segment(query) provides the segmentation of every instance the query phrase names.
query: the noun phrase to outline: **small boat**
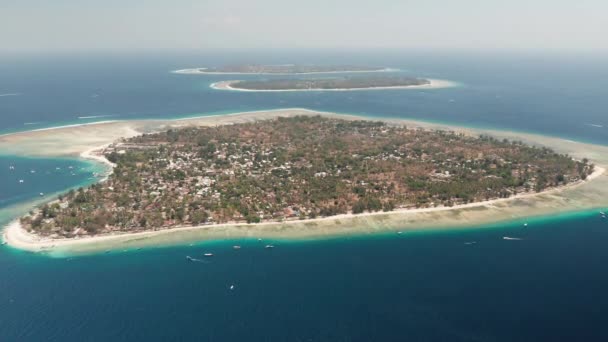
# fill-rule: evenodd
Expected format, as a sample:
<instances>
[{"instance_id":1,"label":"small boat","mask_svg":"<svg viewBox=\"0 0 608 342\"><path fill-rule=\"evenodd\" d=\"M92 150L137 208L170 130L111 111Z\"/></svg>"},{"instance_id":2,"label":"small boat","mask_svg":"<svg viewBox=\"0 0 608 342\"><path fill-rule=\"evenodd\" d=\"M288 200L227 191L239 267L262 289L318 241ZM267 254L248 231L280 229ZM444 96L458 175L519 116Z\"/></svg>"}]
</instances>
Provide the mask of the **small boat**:
<instances>
[{"instance_id":1,"label":"small boat","mask_svg":"<svg viewBox=\"0 0 608 342\"><path fill-rule=\"evenodd\" d=\"M229 289L232 290L235 288L235 285L230 285Z\"/></svg>"},{"instance_id":2,"label":"small boat","mask_svg":"<svg viewBox=\"0 0 608 342\"><path fill-rule=\"evenodd\" d=\"M269 245L271 244L267 245L266 244L265 249L271 249L275 247L274 245Z\"/></svg>"},{"instance_id":3,"label":"small boat","mask_svg":"<svg viewBox=\"0 0 608 342\"><path fill-rule=\"evenodd\" d=\"M206 257L211 257L215 255L212 253L204 253L205 258Z\"/></svg>"},{"instance_id":4,"label":"small boat","mask_svg":"<svg viewBox=\"0 0 608 342\"><path fill-rule=\"evenodd\" d=\"M258 238L257 241L260 242L263 240L260 238Z\"/></svg>"},{"instance_id":5,"label":"small boat","mask_svg":"<svg viewBox=\"0 0 608 342\"><path fill-rule=\"evenodd\" d=\"M9 170L14 170L15 168L15 167L11 165L10 167L9 165Z\"/></svg>"},{"instance_id":6,"label":"small boat","mask_svg":"<svg viewBox=\"0 0 608 342\"><path fill-rule=\"evenodd\" d=\"M41 193L38 194L42 197L43 195L44 197L44 193L41 192Z\"/></svg>"},{"instance_id":7,"label":"small boat","mask_svg":"<svg viewBox=\"0 0 608 342\"><path fill-rule=\"evenodd\" d=\"M29 172L33 174L37 172L35 170L31 170L31 171Z\"/></svg>"},{"instance_id":8,"label":"small boat","mask_svg":"<svg viewBox=\"0 0 608 342\"><path fill-rule=\"evenodd\" d=\"M20 178L19 183L24 183L24 181L25 180L21 179Z\"/></svg>"},{"instance_id":9,"label":"small boat","mask_svg":"<svg viewBox=\"0 0 608 342\"><path fill-rule=\"evenodd\" d=\"M471 242L466 242L463 244L468 245L472 245L478 243L475 241L469 241Z\"/></svg>"},{"instance_id":10,"label":"small boat","mask_svg":"<svg viewBox=\"0 0 608 342\"><path fill-rule=\"evenodd\" d=\"M397 234L400 235L404 232L401 231L398 231Z\"/></svg>"},{"instance_id":11,"label":"small boat","mask_svg":"<svg viewBox=\"0 0 608 342\"><path fill-rule=\"evenodd\" d=\"M192 257L188 256L186 256L186 259L189 261L194 261L194 259Z\"/></svg>"},{"instance_id":12,"label":"small boat","mask_svg":"<svg viewBox=\"0 0 608 342\"><path fill-rule=\"evenodd\" d=\"M240 247L242 246L237 245L233 246L233 248L234 250L238 250L242 248Z\"/></svg>"},{"instance_id":13,"label":"small boat","mask_svg":"<svg viewBox=\"0 0 608 342\"><path fill-rule=\"evenodd\" d=\"M524 223L524 227L527 227L528 225L528 223Z\"/></svg>"}]
</instances>

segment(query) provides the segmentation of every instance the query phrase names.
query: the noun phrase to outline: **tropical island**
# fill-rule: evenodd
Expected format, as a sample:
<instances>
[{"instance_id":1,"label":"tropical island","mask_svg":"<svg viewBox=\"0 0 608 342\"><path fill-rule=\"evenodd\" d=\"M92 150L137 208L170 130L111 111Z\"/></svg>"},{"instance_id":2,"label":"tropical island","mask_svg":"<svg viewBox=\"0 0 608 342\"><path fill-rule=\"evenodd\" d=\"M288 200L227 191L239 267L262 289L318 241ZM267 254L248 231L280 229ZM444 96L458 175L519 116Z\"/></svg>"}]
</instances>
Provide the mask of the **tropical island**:
<instances>
[{"instance_id":1,"label":"tropical island","mask_svg":"<svg viewBox=\"0 0 608 342\"><path fill-rule=\"evenodd\" d=\"M419 88L423 87L427 88L439 86L436 79L434 84L431 80L427 79L403 76L360 76L356 77L340 77L309 79L279 79L257 80L235 81L224 81L215 83L211 85L212 88L222 90L259 91L283 91L348 90L407 88Z\"/></svg>"},{"instance_id":2,"label":"tropical island","mask_svg":"<svg viewBox=\"0 0 608 342\"><path fill-rule=\"evenodd\" d=\"M230 65L218 67L197 68L176 70L175 73L186 74L273 74L277 75L284 74L312 74L335 73L375 72L385 71L389 69L382 67L374 67L351 65L296 65L292 64L274 65L266 65L247 64L243 65Z\"/></svg>"},{"instance_id":3,"label":"tropical island","mask_svg":"<svg viewBox=\"0 0 608 342\"><path fill-rule=\"evenodd\" d=\"M426 208L446 208L540 192L585 180L595 169L587 159L577 160L544 147L530 146L517 141L501 140L484 135L476 137L450 131L427 130L382 122L295 115L266 120L208 127L186 127L122 139L106 147L102 153L116 166L106 181L60 195L57 200L43 205L19 220L24 229L37 235L55 238L70 238L120 232L139 232L180 227L275 222L304 221L325 217Z\"/></svg>"}]
</instances>

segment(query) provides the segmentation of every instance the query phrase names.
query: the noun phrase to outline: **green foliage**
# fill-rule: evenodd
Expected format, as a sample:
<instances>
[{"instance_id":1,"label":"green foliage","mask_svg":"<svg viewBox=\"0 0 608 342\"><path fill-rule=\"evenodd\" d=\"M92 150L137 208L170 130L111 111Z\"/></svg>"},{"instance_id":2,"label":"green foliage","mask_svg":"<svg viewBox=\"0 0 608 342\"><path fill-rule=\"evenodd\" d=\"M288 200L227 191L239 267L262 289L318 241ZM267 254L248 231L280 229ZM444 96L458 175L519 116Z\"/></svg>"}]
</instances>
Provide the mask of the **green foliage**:
<instances>
[{"instance_id":1,"label":"green foliage","mask_svg":"<svg viewBox=\"0 0 608 342\"><path fill-rule=\"evenodd\" d=\"M256 223L266 220L295 220L342 214L393 210L397 207L418 207L447 206L509 196L529 190L542 191L547 188L586 178L594 169L587 160L577 161L546 148L534 147L486 136L475 138L452 132L409 129L376 121L327 119L319 116L298 116L212 127L191 127L144 135L125 140L125 144L110 150L105 156L117 165L106 182L66 193L58 203L44 205L24 222L37 231L48 233L55 231L70 237L79 227L92 234L113 230L130 231L187 225L195 225L238 221Z\"/></svg>"}]
</instances>

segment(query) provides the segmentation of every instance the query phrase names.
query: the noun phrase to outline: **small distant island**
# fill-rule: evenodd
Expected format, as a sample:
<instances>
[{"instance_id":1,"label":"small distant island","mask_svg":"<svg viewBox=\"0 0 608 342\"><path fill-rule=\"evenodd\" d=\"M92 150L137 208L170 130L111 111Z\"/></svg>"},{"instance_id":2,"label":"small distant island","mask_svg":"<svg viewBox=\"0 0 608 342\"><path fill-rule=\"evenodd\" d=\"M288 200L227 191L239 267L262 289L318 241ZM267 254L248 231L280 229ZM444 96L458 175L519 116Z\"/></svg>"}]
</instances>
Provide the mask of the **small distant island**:
<instances>
[{"instance_id":1,"label":"small distant island","mask_svg":"<svg viewBox=\"0 0 608 342\"><path fill-rule=\"evenodd\" d=\"M45 204L20 220L24 229L37 235L53 238L70 238L118 232L137 232L193 226L212 226L219 224L309 220L337 215L356 215L378 211L411 210L418 208L451 207L538 192L584 180L593 172L595 166L586 159L579 161L550 149L531 146L516 141L500 140L487 136L475 137L448 131L427 130L368 120L348 120L315 116L295 116L209 127L189 127L142 135L118 141L103 150L103 155L116 166L106 181L63 194L55 201Z\"/></svg>"},{"instance_id":2,"label":"small distant island","mask_svg":"<svg viewBox=\"0 0 608 342\"><path fill-rule=\"evenodd\" d=\"M218 82L211 85L212 88L222 90L261 91L304 91L327 90L353 90L376 89L393 89L418 87L429 87L433 85L431 80L420 78L401 76L367 76L365 77L340 77L309 79L280 79L258 80L236 81L228 81Z\"/></svg>"},{"instance_id":3,"label":"small distant island","mask_svg":"<svg viewBox=\"0 0 608 342\"><path fill-rule=\"evenodd\" d=\"M389 69L382 67L373 67L350 65L296 65L292 64L276 65L259 65L252 64L248 65L233 65L218 67L199 68L176 70L175 73L188 74L273 74L277 75L284 74L312 74L335 73L373 72L385 71Z\"/></svg>"}]
</instances>

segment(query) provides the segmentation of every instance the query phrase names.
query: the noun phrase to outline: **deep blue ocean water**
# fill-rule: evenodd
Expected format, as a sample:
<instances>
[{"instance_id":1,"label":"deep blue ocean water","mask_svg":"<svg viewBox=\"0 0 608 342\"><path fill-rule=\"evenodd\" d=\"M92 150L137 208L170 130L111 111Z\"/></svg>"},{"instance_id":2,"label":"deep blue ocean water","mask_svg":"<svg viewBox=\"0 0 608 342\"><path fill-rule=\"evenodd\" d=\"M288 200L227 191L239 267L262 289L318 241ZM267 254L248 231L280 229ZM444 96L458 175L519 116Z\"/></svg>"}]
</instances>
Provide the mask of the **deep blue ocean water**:
<instances>
[{"instance_id":1,"label":"deep blue ocean water","mask_svg":"<svg viewBox=\"0 0 608 342\"><path fill-rule=\"evenodd\" d=\"M539 218L524 229L520 222L452 231L339 238L326 241L276 241L277 248L267 251L256 241L227 241L55 259L0 246L0 341L106 341L111 340L298 341L608 341L605 313L608 309L608 222L593 211L552 218ZM51 56L0 56L0 94L18 94L0 97L0 133L74 123L139 118L167 118L288 107L300 107L381 117L399 117L538 133L608 145L608 59L581 55L515 54L460 54L408 52L221 52L207 53L169 53ZM239 93L212 91L208 85L225 77L176 75L168 71L180 68L250 62L265 63L309 63L378 65L399 68L412 75L453 80L462 84L459 88L428 90L310 93ZM33 159L0 154L0 224L28 209L27 203L69 188L88 184L96 166L75 160ZM216 256L204 262L186 262L185 255L198 255L211 250ZM505 241L502 236L520 237L524 240ZM230 246L237 243L244 248L235 252Z\"/></svg>"}]
</instances>

